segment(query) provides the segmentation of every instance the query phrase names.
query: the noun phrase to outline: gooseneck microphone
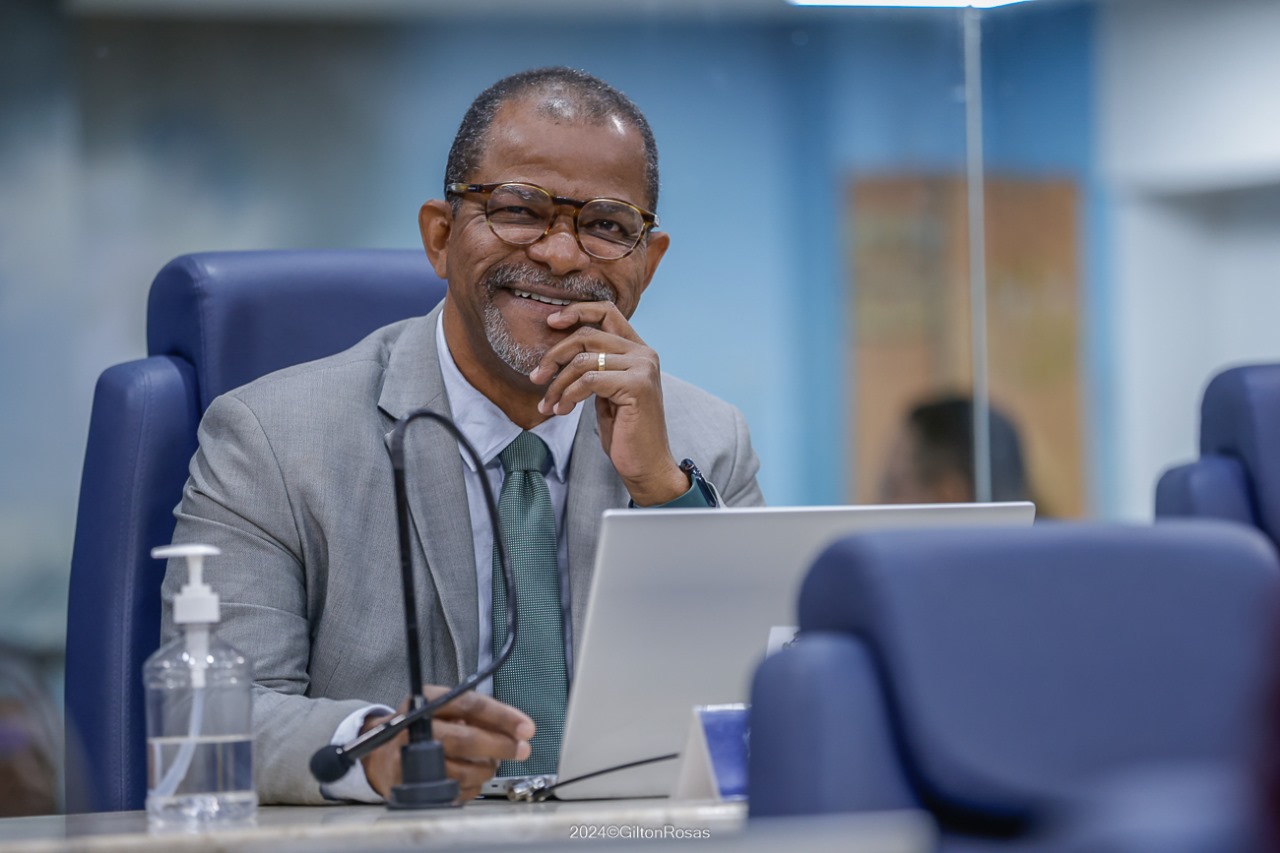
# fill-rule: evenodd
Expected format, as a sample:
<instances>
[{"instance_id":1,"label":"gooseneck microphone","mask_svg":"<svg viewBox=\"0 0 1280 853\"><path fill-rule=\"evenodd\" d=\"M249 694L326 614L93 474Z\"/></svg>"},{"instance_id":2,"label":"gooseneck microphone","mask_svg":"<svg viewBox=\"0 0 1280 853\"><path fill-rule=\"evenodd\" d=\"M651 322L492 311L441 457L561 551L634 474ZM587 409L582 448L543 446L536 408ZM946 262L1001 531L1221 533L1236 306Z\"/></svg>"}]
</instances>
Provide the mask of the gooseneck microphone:
<instances>
[{"instance_id":1,"label":"gooseneck microphone","mask_svg":"<svg viewBox=\"0 0 1280 853\"><path fill-rule=\"evenodd\" d=\"M336 782L362 757L408 728L410 742L401 749L402 784L393 787L388 802L389 809L416 809L454 806L459 790L456 781L447 777L443 747L432 735L431 719L434 712L462 693L472 689L495 673L509 657L515 645L518 626L515 585L495 499L478 453L449 418L430 409L418 408L398 420L392 430L389 449L393 469L410 683L410 710L395 716L344 745L328 745L316 751L309 764L313 776L323 784ZM498 552L507 600L506 637L502 648L493 662L429 703L423 694L418 622L411 559L410 522L404 472L404 434L410 422L423 417L441 424L470 456L478 472Z\"/></svg>"}]
</instances>

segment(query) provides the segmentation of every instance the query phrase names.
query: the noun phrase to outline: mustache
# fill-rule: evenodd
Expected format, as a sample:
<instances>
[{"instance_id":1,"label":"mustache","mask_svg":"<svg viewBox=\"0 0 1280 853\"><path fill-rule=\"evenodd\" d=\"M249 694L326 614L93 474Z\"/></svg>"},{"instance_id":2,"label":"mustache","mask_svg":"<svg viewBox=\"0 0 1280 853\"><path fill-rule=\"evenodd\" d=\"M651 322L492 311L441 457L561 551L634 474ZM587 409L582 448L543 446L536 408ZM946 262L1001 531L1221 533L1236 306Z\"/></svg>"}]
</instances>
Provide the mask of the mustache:
<instances>
[{"instance_id":1,"label":"mustache","mask_svg":"<svg viewBox=\"0 0 1280 853\"><path fill-rule=\"evenodd\" d=\"M603 301L616 302L616 295L612 287L602 280L584 273L574 273L564 276L556 276L538 267L507 263L491 268L480 280L490 298L502 289L516 288L529 290L539 287L560 291L573 301Z\"/></svg>"}]
</instances>

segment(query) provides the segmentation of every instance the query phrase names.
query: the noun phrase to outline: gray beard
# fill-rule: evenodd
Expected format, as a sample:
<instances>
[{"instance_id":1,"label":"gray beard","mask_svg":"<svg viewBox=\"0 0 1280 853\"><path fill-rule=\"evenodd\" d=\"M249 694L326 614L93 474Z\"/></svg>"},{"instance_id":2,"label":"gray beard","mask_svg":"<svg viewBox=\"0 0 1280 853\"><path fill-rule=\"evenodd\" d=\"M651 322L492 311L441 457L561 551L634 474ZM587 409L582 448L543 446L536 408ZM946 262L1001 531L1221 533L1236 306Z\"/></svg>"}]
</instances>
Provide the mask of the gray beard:
<instances>
[{"instance_id":1,"label":"gray beard","mask_svg":"<svg viewBox=\"0 0 1280 853\"><path fill-rule=\"evenodd\" d=\"M494 353L508 366L522 375L527 375L532 372L546 353L547 349L525 346L514 340L506 322L498 308L490 301L485 308L484 325L487 339Z\"/></svg>"},{"instance_id":2,"label":"gray beard","mask_svg":"<svg viewBox=\"0 0 1280 853\"><path fill-rule=\"evenodd\" d=\"M612 287L599 279L581 274L558 277L536 267L508 264L504 264L490 269L480 281L489 298L484 311L484 326L487 339L494 353L508 366L522 375L530 374L548 352L547 348L528 346L515 341L500 311L493 303L493 299L499 290L514 287L531 290L538 286L559 289L575 301L616 301Z\"/></svg>"}]
</instances>

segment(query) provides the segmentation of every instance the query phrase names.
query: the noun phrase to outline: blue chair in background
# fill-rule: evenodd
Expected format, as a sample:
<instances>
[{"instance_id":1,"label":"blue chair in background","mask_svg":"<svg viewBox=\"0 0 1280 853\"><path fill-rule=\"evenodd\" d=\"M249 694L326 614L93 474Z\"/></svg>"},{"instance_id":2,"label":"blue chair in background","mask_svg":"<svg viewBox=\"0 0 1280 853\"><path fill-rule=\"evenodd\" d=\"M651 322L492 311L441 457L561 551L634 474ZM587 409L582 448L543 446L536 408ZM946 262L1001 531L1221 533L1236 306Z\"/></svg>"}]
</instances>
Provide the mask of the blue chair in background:
<instances>
[{"instance_id":1,"label":"blue chair in background","mask_svg":"<svg viewBox=\"0 0 1280 853\"><path fill-rule=\"evenodd\" d=\"M1162 474L1156 488L1155 512L1158 518L1190 516L1220 518L1255 526L1280 545L1280 364L1255 364L1228 369L1215 376L1204 391L1201 407L1199 460L1172 468Z\"/></svg>"},{"instance_id":2,"label":"blue chair in background","mask_svg":"<svg viewBox=\"0 0 1280 853\"><path fill-rule=\"evenodd\" d=\"M444 295L445 285L434 274L421 250L209 252L180 257L165 265L151 285L147 312L147 358L107 368L96 385L81 485L71 571L66 654L67 799L69 812L142 809L146 790L145 723L140 665L159 646L163 562L150 558L150 548L170 541L200 418L214 397L274 370L341 351L384 324L428 312Z\"/></svg>"},{"instance_id":3,"label":"blue chair in background","mask_svg":"<svg viewBox=\"0 0 1280 853\"><path fill-rule=\"evenodd\" d=\"M924 808L936 818L946 850L1010 849L1041 843L1046 826L1112 774L1157 765L1240 769L1255 745L1262 692L1269 676L1280 572L1273 546L1255 530L1214 521L1184 521L1146 527L1053 522L1026 529L895 531L857 535L836 542L819 557L804 581L799 606L800 639L760 664L752 688L749 806L752 817Z\"/></svg>"}]
</instances>

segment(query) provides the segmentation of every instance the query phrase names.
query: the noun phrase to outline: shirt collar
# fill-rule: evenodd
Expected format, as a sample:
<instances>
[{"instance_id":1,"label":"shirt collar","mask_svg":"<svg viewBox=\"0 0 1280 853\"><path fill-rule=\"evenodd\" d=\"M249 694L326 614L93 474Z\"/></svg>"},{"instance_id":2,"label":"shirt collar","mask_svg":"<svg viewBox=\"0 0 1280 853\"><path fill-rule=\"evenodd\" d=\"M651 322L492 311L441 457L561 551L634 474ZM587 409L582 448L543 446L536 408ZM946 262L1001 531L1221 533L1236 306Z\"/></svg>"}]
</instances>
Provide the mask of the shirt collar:
<instances>
[{"instance_id":1,"label":"shirt collar","mask_svg":"<svg viewBox=\"0 0 1280 853\"><path fill-rule=\"evenodd\" d=\"M455 424L480 455L483 465L487 467L522 430L507 417L505 413L467 381L454 361L447 345L443 328L443 311L436 326L436 342L443 381ZM554 415L531 430L547 444L552 458L552 474L562 482L566 482L569 459L584 402L567 415ZM469 470L476 470L472 460L459 444L459 452Z\"/></svg>"}]
</instances>

